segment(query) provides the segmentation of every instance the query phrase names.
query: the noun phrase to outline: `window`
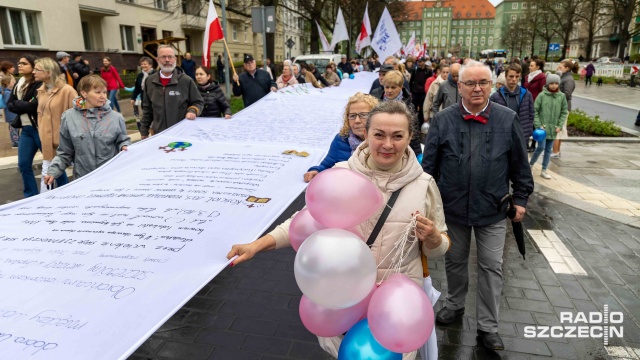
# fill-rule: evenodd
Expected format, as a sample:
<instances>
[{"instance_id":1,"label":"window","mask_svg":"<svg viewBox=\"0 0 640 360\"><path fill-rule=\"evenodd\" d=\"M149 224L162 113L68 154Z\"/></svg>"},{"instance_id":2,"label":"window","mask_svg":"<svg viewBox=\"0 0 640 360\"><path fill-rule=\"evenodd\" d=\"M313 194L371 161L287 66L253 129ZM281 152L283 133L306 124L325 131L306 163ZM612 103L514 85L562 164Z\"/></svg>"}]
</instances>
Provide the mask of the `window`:
<instances>
[{"instance_id":1,"label":"window","mask_svg":"<svg viewBox=\"0 0 640 360\"><path fill-rule=\"evenodd\" d=\"M121 39L122 50L125 51L135 51L134 46L133 36L134 32L134 27L132 26L121 25L120 27Z\"/></svg>"},{"instance_id":2,"label":"window","mask_svg":"<svg viewBox=\"0 0 640 360\"><path fill-rule=\"evenodd\" d=\"M486 30L488 30L486 28L482 28L481 31L482 34L486 34Z\"/></svg>"},{"instance_id":3,"label":"window","mask_svg":"<svg viewBox=\"0 0 640 360\"><path fill-rule=\"evenodd\" d=\"M473 46L477 46L478 44L478 39L479 38L475 37L473 39Z\"/></svg>"},{"instance_id":4,"label":"window","mask_svg":"<svg viewBox=\"0 0 640 360\"><path fill-rule=\"evenodd\" d=\"M494 29L492 28L489 29L489 34L493 34L494 33Z\"/></svg>"},{"instance_id":5,"label":"window","mask_svg":"<svg viewBox=\"0 0 640 360\"><path fill-rule=\"evenodd\" d=\"M155 8L166 10L168 10L168 0L154 0L154 4Z\"/></svg>"},{"instance_id":6,"label":"window","mask_svg":"<svg viewBox=\"0 0 640 360\"><path fill-rule=\"evenodd\" d=\"M511 23L515 23L517 20L518 16L516 15L511 15Z\"/></svg>"},{"instance_id":7,"label":"window","mask_svg":"<svg viewBox=\"0 0 640 360\"><path fill-rule=\"evenodd\" d=\"M470 37L466 37L465 41L465 45L468 46L472 45L471 44L471 39Z\"/></svg>"},{"instance_id":8,"label":"window","mask_svg":"<svg viewBox=\"0 0 640 360\"><path fill-rule=\"evenodd\" d=\"M88 22L82 20L81 24L83 33L83 40L85 48L85 50L92 50L92 46L90 33L89 26Z\"/></svg>"},{"instance_id":9,"label":"window","mask_svg":"<svg viewBox=\"0 0 640 360\"><path fill-rule=\"evenodd\" d=\"M494 45L493 44L493 37L489 37L488 40L488 44L487 42L488 46Z\"/></svg>"},{"instance_id":10,"label":"window","mask_svg":"<svg viewBox=\"0 0 640 360\"><path fill-rule=\"evenodd\" d=\"M540 44L540 51L542 52L546 51L546 47L547 48L545 43L543 42L541 43Z\"/></svg>"},{"instance_id":11,"label":"window","mask_svg":"<svg viewBox=\"0 0 640 360\"><path fill-rule=\"evenodd\" d=\"M455 45L456 43L456 39L457 38L453 37L451 39L451 45Z\"/></svg>"},{"instance_id":12,"label":"window","mask_svg":"<svg viewBox=\"0 0 640 360\"><path fill-rule=\"evenodd\" d=\"M441 37L441 45L443 48L446 44L446 39L443 35L443 37Z\"/></svg>"},{"instance_id":13,"label":"window","mask_svg":"<svg viewBox=\"0 0 640 360\"><path fill-rule=\"evenodd\" d=\"M237 41L237 29L236 24L231 23L233 24L231 24L232 32L232 39L235 41Z\"/></svg>"},{"instance_id":14,"label":"window","mask_svg":"<svg viewBox=\"0 0 640 360\"><path fill-rule=\"evenodd\" d=\"M403 36L402 41L402 43L405 44L407 43L406 37L405 39Z\"/></svg>"},{"instance_id":15,"label":"window","mask_svg":"<svg viewBox=\"0 0 640 360\"><path fill-rule=\"evenodd\" d=\"M434 32L433 33L434 35L438 35L439 33L439 28L434 28Z\"/></svg>"},{"instance_id":16,"label":"window","mask_svg":"<svg viewBox=\"0 0 640 360\"><path fill-rule=\"evenodd\" d=\"M452 35L456 35L457 34L457 30L456 29L452 29Z\"/></svg>"},{"instance_id":17,"label":"window","mask_svg":"<svg viewBox=\"0 0 640 360\"><path fill-rule=\"evenodd\" d=\"M412 20L410 23L409 21L409 26L412 27L414 26L414 22Z\"/></svg>"},{"instance_id":18,"label":"window","mask_svg":"<svg viewBox=\"0 0 640 360\"><path fill-rule=\"evenodd\" d=\"M431 33L431 28L426 28L425 31L425 35L430 35Z\"/></svg>"},{"instance_id":19,"label":"window","mask_svg":"<svg viewBox=\"0 0 640 360\"><path fill-rule=\"evenodd\" d=\"M521 8L524 10L528 9L527 8L527 3L525 2L526 3L522 3Z\"/></svg>"},{"instance_id":20,"label":"window","mask_svg":"<svg viewBox=\"0 0 640 360\"><path fill-rule=\"evenodd\" d=\"M471 29L466 29L466 34L470 35L471 33Z\"/></svg>"},{"instance_id":21,"label":"window","mask_svg":"<svg viewBox=\"0 0 640 360\"><path fill-rule=\"evenodd\" d=\"M163 30L162 32L162 36L163 38L167 38L172 37L172 31L167 31Z\"/></svg>"},{"instance_id":22,"label":"window","mask_svg":"<svg viewBox=\"0 0 640 360\"><path fill-rule=\"evenodd\" d=\"M487 25L487 20L482 20L482 25Z\"/></svg>"},{"instance_id":23,"label":"window","mask_svg":"<svg viewBox=\"0 0 640 360\"><path fill-rule=\"evenodd\" d=\"M475 20L474 25L479 25L480 23L480 21L479 20Z\"/></svg>"},{"instance_id":24,"label":"window","mask_svg":"<svg viewBox=\"0 0 640 360\"><path fill-rule=\"evenodd\" d=\"M430 17L428 18L432 17L432 13L427 13L427 17Z\"/></svg>"},{"instance_id":25,"label":"window","mask_svg":"<svg viewBox=\"0 0 640 360\"><path fill-rule=\"evenodd\" d=\"M490 25L494 25L495 21L496 20L490 20Z\"/></svg>"},{"instance_id":26,"label":"window","mask_svg":"<svg viewBox=\"0 0 640 360\"><path fill-rule=\"evenodd\" d=\"M486 40L485 37L481 37L480 44L482 46L484 46L486 41L484 40Z\"/></svg>"},{"instance_id":27,"label":"window","mask_svg":"<svg viewBox=\"0 0 640 360\"><path fill-rule=\"evenodd\" d=\"M447 33L447 28L445 27L444 26L441 30L441 34L444 35Z\"/></svg>"},{"instance_id":28,"label":"window","mask_svg":"<svg viewBox=\"0 0 640 360\"><path fill-rule=\"evenodd\" d=\"M435 17L440 17L440 13L438 12L436 12L435 15Z\"/></svg>"},{"instance_id":29,"label":"window","mask_svg":"<svg viewBox=\"0 0 640 360\"><path fill-rule=\"evenodd\" d=\"M440 22L438 21L434 21L434 25L436 25L436 26L440 24Z\"/></svg>"},{"instance_id":30,"label":"window","mask_svg":"<svg viewBox=\"0 0 640 360\"><path fill-rule=\"evenodd\" d=\"M0 26L2 33L3 43L7 45L27 45L32 46L41 44L37 19L37 14L33 12L14 9L9 9L0 7Z\"/></svg>"},{"instance_id":31,"label":"window","mask_svg":"<svg viewBox=\"0 0 640 360\"><path fill-rule=\"evenodd\" d=\"M406 31L402 31L402 36L406 36Z\"/></svg>"},{"instance_id":32,"label":"window","mask_svg":"<svg viewBox=\"0 0 640 360\"><path fill-rule=\"evenodd\" d=\"M518 8L518 3L512 3L512 10L517 10Z\"/></svg>"},{"instance_id":33,"label":"window","mask_svg":"<svg viewBox=\"0 0 640 360\"><path fill-rule=\"evenodd\" d=\"M455 20L453 20L452 25L455 26L457 25L457 21Z\"/></svg>"},{"instance_id":34,"label":"window","mask_svg":"<svg viewBox=\"0 0 640 360\"><path fill-rule=\"evenodd\" d=\"M479 33L479 29L478 28L474 28L474 32L473 30L474 34L478 35L477 34Z\"/></svg>"},{"instance_id":35,"label":"window","mask_svg":"<svg viewBox=\"0 0 640 360\"><path fill-rule=\"evenodd\" d=\"M421 35L421 31L419 30L417 30L416 35L419 36Z\"/></svg>"},{"instance_id":36,"label":"window","mask_svg":"<svg viewBox=\"0 0 640 360\"><path fill-rule=\"evenodd\" d=\"M437 37L433 37L432 42L434 46L437 46L438 42L438 38Z\"/></svg>"},{"instance_id":37,"label":"window","mask_svg":"<svg viewBox=\"0 0 640 360\"><path fill-rule=\"evenodd\" d=\"M246 44L248 41L248 29L247 25L243 25L244 41Z\"/></svg>"},{"instance_id":38,"label":"window","mask_svg":"<svg viewBox=\"0 0 640 360\"><path fill-rule=\"evenodd\" d=\"M467 25L472 25L472 20L467 20Z\"/></svg>"},{"instance_id":39,"label":"window","mask_svg":"<svg viewBox=\"0 0 640 360\"><path fill-rule=\"evenodd\" d=\"M429 26L433 23L430 21L426 21L426 25Z\"/></svg>"}]
</instances>

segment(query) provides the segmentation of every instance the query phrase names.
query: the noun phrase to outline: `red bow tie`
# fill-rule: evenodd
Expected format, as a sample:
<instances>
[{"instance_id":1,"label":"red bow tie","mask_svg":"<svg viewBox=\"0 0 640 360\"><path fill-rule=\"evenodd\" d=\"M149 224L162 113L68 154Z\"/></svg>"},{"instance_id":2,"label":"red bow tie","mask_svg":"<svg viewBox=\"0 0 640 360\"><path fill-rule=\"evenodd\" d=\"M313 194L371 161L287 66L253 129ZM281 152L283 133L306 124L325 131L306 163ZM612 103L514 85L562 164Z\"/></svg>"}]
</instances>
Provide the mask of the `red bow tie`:
<instances>
[{"instance_id":1,"label":"red bow tie","mask_svg":"<svg viewBox=\"0 0 640 360\"><path fill-rule=\"evenodd\" d=\"M474 120L479 122L483 124L487 124L487 119L484 117L480 115L474 115L470 114L464 116L464 120L468 121L470 120Z\"/></svg>"}]
</instances>

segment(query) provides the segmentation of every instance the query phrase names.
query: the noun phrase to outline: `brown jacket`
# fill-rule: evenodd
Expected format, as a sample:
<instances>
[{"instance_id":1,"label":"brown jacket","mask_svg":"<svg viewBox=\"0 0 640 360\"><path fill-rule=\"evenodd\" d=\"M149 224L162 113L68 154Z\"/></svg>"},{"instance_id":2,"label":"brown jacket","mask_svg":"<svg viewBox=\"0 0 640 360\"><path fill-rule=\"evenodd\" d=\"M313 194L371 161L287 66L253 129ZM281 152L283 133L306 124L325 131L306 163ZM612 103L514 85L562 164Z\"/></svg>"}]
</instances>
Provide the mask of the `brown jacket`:
<instances>
[{"instance_id":1,"label":"brown jacket","mask_svg":"<svg viewBox=\"0 0 640 360\"><path fill-rule=\"evenodd\" d=\"M62 113L73 107L73 99L79 95L72 86L66 84L61 87L54 87L50 93L46 93L46 85L44 84L37 90L38 108L38 131L42 146L43 160L51 160L55 157L57 148L59 144L59 140L61 120Z\"/></svg>"}]
</instances>

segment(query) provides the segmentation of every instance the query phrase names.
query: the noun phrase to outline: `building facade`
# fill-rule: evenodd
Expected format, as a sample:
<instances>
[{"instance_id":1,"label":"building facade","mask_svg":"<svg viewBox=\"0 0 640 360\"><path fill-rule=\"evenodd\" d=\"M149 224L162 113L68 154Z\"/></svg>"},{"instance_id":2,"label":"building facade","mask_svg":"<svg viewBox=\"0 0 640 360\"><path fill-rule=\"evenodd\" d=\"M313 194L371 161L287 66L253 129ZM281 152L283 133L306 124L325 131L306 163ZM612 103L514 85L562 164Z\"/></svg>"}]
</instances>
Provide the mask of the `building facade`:
<instances>
[{"instance_id":1,"label":"building facade","mask_svg":"<svg viewBox=\"0 0 640 360\"><path fill-rule=\"evenodd\" d=\"M405 13L396 19L400 36L405 45L415 31L416 37L416 42L425 44L429 51L429 55L441 57L451 54L457 56L468 56L477 57L483 49L491 48L494 43L494 23L495 9L488 0L456 0L450 1L429 0L425 1L413 1L405 3Z\"/></svg>"},{"instance_id":2,"label":"building facade","mask_svg":"<svg viewBox=\"0 0 640 360\"><path fill-rule=\"evenodd\" d=\"M163 0L70 0L50 2L35 0L4 0L0 6L0 59L16 59L27 52L35 55L53 57L57 51L78 52L88 59L92 69L100 67L102 57L108 56L119 70L136 70L141 55L147 55L142 47L144 42L171 37L184 39L176 43L182 52L190 52L199 64L203 50L203 39L207 13L207 7L202 8L202 1ZM258 60L263 56L262 36L252 32L251 19L227 10L227 24L225 32L231 55L234 61L242 61L243 53L252 53ZM279 19L275 37L275 61L282 61L285 55L283 19ZM213 43L211 50L214 66L215 56L223 52L223 41ZM253 0L247 0L246 8L249 14ZM221 9L217 7L217 13L221 16Z\"/></svg>"}]
</instances>

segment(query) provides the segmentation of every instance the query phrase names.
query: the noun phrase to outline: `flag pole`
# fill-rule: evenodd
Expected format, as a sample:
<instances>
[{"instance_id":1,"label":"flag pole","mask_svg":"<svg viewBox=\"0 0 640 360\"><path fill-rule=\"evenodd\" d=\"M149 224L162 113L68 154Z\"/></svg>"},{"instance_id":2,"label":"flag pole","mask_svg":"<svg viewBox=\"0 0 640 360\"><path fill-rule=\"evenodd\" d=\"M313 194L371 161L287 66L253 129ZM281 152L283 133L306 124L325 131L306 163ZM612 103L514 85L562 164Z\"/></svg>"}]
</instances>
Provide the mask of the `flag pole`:
<instances>
[{"instance_id":1,"label":"flag pole","mask_svg":"<svg viewBox=\"0 0 640 360\"><path fill-rule=\"evenodd\" d=\"M237 76L236 69L235 71L235 66L233 65L233 61L231 57L225 37L222 38L230 63L231 67L233 71L233 74ZM239 81L236 81L236 82L239 87Z\"/></svg>"}]
</instances>

